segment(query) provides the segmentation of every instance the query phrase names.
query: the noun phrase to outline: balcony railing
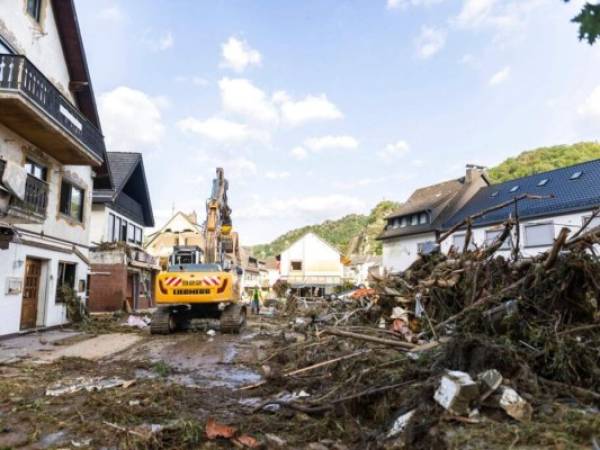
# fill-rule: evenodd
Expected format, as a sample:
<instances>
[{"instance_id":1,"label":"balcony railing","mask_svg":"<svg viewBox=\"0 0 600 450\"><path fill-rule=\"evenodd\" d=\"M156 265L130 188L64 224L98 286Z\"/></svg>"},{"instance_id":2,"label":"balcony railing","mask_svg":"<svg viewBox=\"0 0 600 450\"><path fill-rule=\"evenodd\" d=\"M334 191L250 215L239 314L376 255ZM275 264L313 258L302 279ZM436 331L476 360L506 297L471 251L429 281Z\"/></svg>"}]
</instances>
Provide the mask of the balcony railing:
<instances>
[{"instance_id":1,"label":"balcony railing","mask_svg":"<svg viewBox=\"0 0 600 450\"><path fill-rule=\"evenodd\" d=\"M42 218L46 216L46 211L48 195L48 184L45 182L28 174L26 181L24 201L13 197L11 200L11 206L18 209L23 213L36 215Z\"/></svg>"},{"instance_id":2,"label":"balcony railing","mask_svg":"<svg viewBox=\"0 0 600 450\"><path fill-rule=\"evenodd\" d=\"M26 57L19 55L0 55L0 91L13 91L24 95L47 114L51 119L59 124L61 128L82 144L86 149L100 159L104 156L104 142L103 137L99 130L77 109L60 92Z\"/></svg>"}]
</instances>

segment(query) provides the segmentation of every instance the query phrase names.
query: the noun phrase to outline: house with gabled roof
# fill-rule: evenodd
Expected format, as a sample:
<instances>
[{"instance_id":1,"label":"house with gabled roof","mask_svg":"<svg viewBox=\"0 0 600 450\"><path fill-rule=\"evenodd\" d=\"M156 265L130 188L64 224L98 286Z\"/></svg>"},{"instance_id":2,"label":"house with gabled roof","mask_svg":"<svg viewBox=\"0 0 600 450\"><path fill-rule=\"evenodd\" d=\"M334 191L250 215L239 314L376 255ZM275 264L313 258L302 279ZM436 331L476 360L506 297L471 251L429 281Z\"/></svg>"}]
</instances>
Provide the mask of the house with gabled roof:
<instances>
[{"instance_id":1,"label":"house with gabled roof","mask_svg":"<svg viewBox=\"0 0 600 450\"><path fill-rule=\"evenodd\" d=\"M472 221L472 240L468 245L482 247L490 245L500 234L506 221L510 218L519 222L519 227L514 227L511 234L498 253L508 257L519 242L518 252L524 256L533 256L550 248L561 229L566 226L573 233L580 229L584 223L600 205L600 159L595 160L483 187L460 209L442 223L441 231L446 231L473 215L508 202L507 206L492 211ZM464 248L466 233L465 227L461 227L443 242L442 250L447 251L453 246L458 249ZM515 203L510 201L528 193L532 198L525 198ZM595 218L588 227L600 226L600 218Z\"/></svg>"},{"instance_id":2,"label":"house with gabled roof","mask_svg":"<svg viewBox=\"0 0 600 450\"><path fill-rule=\"evenodd\" d=\"M150 255L160 259L161 263L165 265L175 246L197 246L204 250L205 246L203 227L198 222L196 211L188 214L178 211L158 230L148 235L143 246Z\"/></svg>"},{"instance_id":3,"label":"house with gabled roof","mask_svg":"<svg viewBox=\"0 0 600 450\"><path fill-rule=\"evenodd\" d=\"M399 209L386 218L386 225L383 231L377 239L382 241L383 255L383 267L390 271L401 271L406 269L417 257L426 243L435 241L438 237L442 224L459 210L482 188L489 184L484 169L478 166L467 165L465 176L417 189Z\"/></svg>"},{"instance_id":4,"label":"house with gabled roof","mask_svg":"<svg viewBox=\"0 0 600 450\"><path fill-rule=\"evenodd\" d=\"M92 246L90 254L91 266L88 307L93 312L144 309L153 306L153 295L154 277L160 268L157 259L147 253L142 246L145 228L154 226L153 211L141 153L125 152L108 152L106 161L108 172L112 180L113 188L96 188L93 193L92 224L90 238Z\"/></svg>"},{"instance_id":5,"label":"house with gabled roof","mask_svg":"<svg viewBox=\"0 0 600 450\"><path fill-rule=\"evenodd\" d=\"M293 243L276 257L279 264L279 278L288 283L293 292L302 297L319 297L333 293L334 289L343 283L344 267L342 263L342 255L337 249L314 233L309 232Z\"/></svg>"},{"instance_id":6,"label":"house with gabled roof","mask_svg":"<svg viewBox=\"0 0 600 450\"><path fill-rule=\"evenodd\" d=\"M105 146L75 7L74 0L29 0L25 1L0 1L0 318L0 336L30 330L63 325L69 321L67 303L75 296L85 303L89 268L89 249L92 191L96 182L111 187L111 180L104 167Z\"/></svg>"}]
</instances>

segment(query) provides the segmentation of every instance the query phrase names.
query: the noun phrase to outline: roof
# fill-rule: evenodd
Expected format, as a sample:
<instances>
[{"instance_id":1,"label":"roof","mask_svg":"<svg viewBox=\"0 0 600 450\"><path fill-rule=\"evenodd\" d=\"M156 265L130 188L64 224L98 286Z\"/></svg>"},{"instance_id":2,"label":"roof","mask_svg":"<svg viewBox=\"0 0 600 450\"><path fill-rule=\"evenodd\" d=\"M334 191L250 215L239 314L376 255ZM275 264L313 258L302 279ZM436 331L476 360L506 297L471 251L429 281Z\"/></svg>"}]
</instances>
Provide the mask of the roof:
<instances>
[{"instance_id":1,"label":"roof","mask_svg":"<svg viewBox=\"0 0 600 450\"><path fill-rule=\"evenodd\" d=\"M71 83L71 89L75 98L78 108L82 113L98 130L102 131L93 88L75 6L73 0L52 0L51 2L65 60ZM105 180L108 188L111 182L107 168L104 164L96 169L96 178ZM104 155L107 152L103 148Z\"/></svg>"},{"instance_id":2,"label":"roof","mask_svg":"<svg viewBox=\"0 0 600 450\"><path fill-rule=\"evenodd\" d=\"M399 217L418 212L427 211L431 211L443 203L448 201L449 197L454 196L464 185L464 177L458 179L450 180L422 188L416 190L402 206L391 214L388 218L392 218Z\"/></svg>"},{"instance_id":3,"label":"roof","mask_svg":"<svg viewBox=\"0 0 600 450\"><path fill-rule=\"evenodd\" d=\"M340 255L341 255L341 252L334 246L319 236L315 233L311 232L307 232L287 247L280 253L282 253L288 250L297 243L309 236L314 236L317 240L321 241L324 245L328 247ZM281 255L276 255L279 256Z\"/></svg>"},{"instance_id":4,"label":"roof","mask_svg":"<svg viewBox=\"0 0 600 450\"><path fill-rule=\"evenodd\" d=\"M141 220L145 226L154 226L154 220L150 196L143 164L143 159L141 153L129 152L107 152L107 161L109 170L112 175L114 185L113 189L94 189L93 199L95 203L103 203L110 204L117 207L123 203L124 197L130 197L137 201L142 207L141 218L135 218Z\"/></svg>"},{"instance_id":5,"label":"roof","mask_svg":"<svg viewBox=\"0 0 600 450\"><path fill-rule=\"evenodd\" d=\"M385 239L403 236L432 232L447 218L447 214L443 214L450 204L465 187L465 177L446 181L422 188L416 190L402 206L387 218L388 220L401 217L420 212L427 212L429 215L429 223L423 224L411 225L395 228L386 228L377 239Z\"/></svg>"},{"instance_id":6,"label":"roof","mask_svg":"<svg viewBox=\"0 0 600 450\"><path fill-rule=\"evenodd\" d=\"M527 199L518 202L518 213L520 218L531 218L560 215L590 209L600 205L600 159L591 161L512 180L480 189L466 205L442 224L442 228L447 229L476 213L507 201L524 194L543 195L553 197L541 200ZM474 221L474 225L479 226L504 222L514 211L514 206L510 205L499 210L489 213ZM583 172L578 179L570 179L575 172ZM542 180L548 181L540 186Z\"/></svg>"},{"instance_id":7,"label":"roof","mask_svg":"<svg viewBox=\"0 0 600 450\"><path fill-rule=\"evenodd\" d=\"M152 242L159 236L164 233L170 223L178 216L180 216L190 223L197 233L202 234L202 228L198 223L193 222L192 218L193 214L186 214L181 211L177 211L172 217L168 219L162 227L158 230L148 235L145 243L145 247L149 247Z\"/></svg>"}]
</instances>

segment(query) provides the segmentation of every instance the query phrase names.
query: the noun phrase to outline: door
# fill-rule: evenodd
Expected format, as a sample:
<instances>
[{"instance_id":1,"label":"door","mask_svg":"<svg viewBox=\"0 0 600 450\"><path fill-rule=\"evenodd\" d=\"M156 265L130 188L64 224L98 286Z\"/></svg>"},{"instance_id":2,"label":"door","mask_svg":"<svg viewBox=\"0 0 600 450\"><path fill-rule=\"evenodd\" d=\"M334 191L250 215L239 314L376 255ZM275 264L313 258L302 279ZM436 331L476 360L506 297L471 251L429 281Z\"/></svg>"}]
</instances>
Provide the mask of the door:
<instances>
[{"instance_id":1,"label":"door","mask_svg":"<svg viewBox=\"0 0 600 450\"><path fill-rule=\"evenodd\" d=\"M40 260L27 258L26 263L24 284L22 306L20 329L28 329L36 327L38 301L41 271L42 265Z\"/></svg>"}]
</instances>

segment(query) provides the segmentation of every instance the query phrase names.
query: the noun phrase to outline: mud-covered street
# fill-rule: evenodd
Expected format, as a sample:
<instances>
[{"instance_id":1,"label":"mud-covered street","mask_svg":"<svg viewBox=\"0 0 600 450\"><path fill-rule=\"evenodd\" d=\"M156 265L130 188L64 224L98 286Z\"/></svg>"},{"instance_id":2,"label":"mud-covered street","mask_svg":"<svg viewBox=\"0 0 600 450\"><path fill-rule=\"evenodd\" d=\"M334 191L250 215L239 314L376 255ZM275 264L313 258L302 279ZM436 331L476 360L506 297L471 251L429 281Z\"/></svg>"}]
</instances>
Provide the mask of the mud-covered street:
<instances>
[{"instance_id":1,"label":"mud-covered street","mask_svg":"<svg viewBox=\"0 0 600 450\"><path fill-rule=\"evenodd\" d=\"M70 330L31 334L0 342L0 421L2 425L0 448L147 448L153 446L153 435L161 432L163 442L155 447L169 446L176 448L198 445L203 441L203 425L209 416L230 422L247 409L237 388L262 380L255 363L264 355L264 348L275 336L272 325L254 322L239 336L203 332L184 333L161 337L151 336L147 330L129 330L96 335ZM170 427L173 431L173 442L167 435Z\"/></svg>"}]
</instances>

